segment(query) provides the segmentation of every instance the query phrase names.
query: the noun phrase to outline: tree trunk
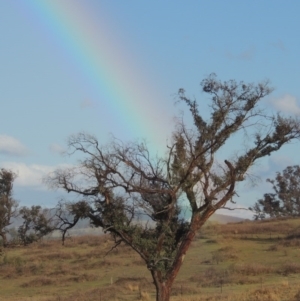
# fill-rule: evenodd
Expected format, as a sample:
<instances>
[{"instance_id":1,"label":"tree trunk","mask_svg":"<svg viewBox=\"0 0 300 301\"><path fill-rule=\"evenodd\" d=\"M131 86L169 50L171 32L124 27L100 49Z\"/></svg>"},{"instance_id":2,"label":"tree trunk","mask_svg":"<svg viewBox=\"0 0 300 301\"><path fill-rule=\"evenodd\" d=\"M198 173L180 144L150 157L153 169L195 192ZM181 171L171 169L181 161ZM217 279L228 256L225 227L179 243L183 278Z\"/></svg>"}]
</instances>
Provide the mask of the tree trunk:
<instances>
[{"instance_id":1,"label":"tree trunk","mask_svg":"<svg viewBox=\"0 0 300 301\"><path fill-rule=\"evenodd\" d=\"M151 274L153 278L156 289L156 301L169 301L171 292L172 282L163 280L161 272L156 270L152 270L151 273Z\"/></svg>"},{"instance_id":2,"label":"tree trunk","mask_svg":"<svg viewBox=\"0 0 300 301\"><path fill-rule=\"evenodd\" d=\"M151 272L154 282L156 289L156 301L170 301L171 289L174 281L182 265L185 255L191 244L197 232L202 226L205 222L214 212L214 210L208 210L204 216L196 215L192 218L190 229L183 240L179 249L176 256L172 266L168 272L165 276L165 279L163 279L160 271L152 270Z\"/></svg>"},{"instance_id":3,"label":"tree trunk","mask_svg":"<svg viewBox=\"0 0 300 301\"><path fill-rule=\"evenodd\" d=\"M0 236L2 237L2 242L4 247L8 246L7 245L7 241L6 234L5 232L3 233L4 232L0 232Z\"/></svg>"},{"instance_id":4,"label":"tree trunk","mask_svg":"<svg viewBox=\"0 0 300 301\"><path fill-rule=\"evenodd\" d=\"M157 289L156 296L156 301L169 301L170 299L171 287L168 286L164 283L162 283L160 287Z\"/></svg>"}]
</instances>

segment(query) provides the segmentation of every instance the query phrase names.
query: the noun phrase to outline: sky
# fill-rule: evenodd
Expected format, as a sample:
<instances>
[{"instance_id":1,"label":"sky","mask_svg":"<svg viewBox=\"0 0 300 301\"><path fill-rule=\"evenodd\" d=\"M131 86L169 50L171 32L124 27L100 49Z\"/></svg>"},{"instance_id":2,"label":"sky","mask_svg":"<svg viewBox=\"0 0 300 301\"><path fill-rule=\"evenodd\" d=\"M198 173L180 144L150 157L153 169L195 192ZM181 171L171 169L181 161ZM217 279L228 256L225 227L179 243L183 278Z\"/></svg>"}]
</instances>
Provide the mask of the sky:
<instances>
[{"instance_id":1,"label":"sky","mask_svg":"<svg viewBox=\"0 0 300 301\"><path fill-rule=\"evenodd\" d=\"M257 82L268 79L275 91L263 101L264 107L271 112L280 111L286 115L300 115L300 41L297 37L300 26L299 12L300 5L299 1L279 1L275 0L255 1L251 0L211 1L194 0L184 1L174 0L170 1L72 0L22 0L18 1L0 1L0 101L1 105L0 132L0 167L10 169L18 174L14 187L14 196L23 207L38 204L44 207L53 207L64 194L60 191L49 190L41 180L50 172L57 168L76 163L74 158L62 154L66 149L68 137L79 132L94 134L103 146L113 137L126 141L145 138L153 154L164 152L175 126L174 116L180 116L182 108L175 104L178 88L184 88L190 96L197 99L204 116L208 114L207 103L199 85L202 79L215 72L220 80L234 79L238 81ZM249 207L272 188L264 180L275 177L275 173L290 165L300 164L299 143L292 143L273 155L261 161L250 171L257 180L254 188L249 180L238 187L237 207ZM246 211L236 210L234 215L249 216ZM184 113L185 122L190 123L188 114ZM235 145L243 143L237 139Z\"/></svg>"}]
</instances>

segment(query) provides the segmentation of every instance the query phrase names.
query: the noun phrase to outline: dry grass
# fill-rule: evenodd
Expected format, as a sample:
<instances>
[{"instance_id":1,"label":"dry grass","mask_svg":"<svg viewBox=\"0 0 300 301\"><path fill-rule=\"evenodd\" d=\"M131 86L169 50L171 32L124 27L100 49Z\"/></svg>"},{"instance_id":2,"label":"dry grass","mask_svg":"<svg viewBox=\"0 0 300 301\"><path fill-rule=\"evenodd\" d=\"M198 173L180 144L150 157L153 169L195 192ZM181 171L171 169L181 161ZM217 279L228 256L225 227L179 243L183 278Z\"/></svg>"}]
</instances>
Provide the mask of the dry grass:
<instances>
[{"instance_id":1,"label":"dry grass","mask_svg":"<svg viewBox=\"0 0 300 301\"><path fill-rule=\"evenodd\" d=\"M300 273L300 263L292 262L288 262L284 264L283 264L278 271L280 273L284 275L295 274Z\"/></svg>"},{"instance_id":2,"label":"dry grass","mask_svg":"<svg viewBox=\"0 0 300 301\"><path fill-rule=\"evenodd\" d=\"M211 238L211 235L218 234L224 237L241 238L265 238L263 237L276 238L286 236L297 237L299 231L295 224L297 225L298 220L276 219L278 220L252 221L245 221L237 223L230 223L225 226L212 223L202 229L200 237L205 238Z\"/></svg>"},{"instance_id":3,"label":"dry grass","mask_svg":"<svg viewBox=\"0 0 300 301\"><path fill-rule=\"evenodd\" d=\"M172 289L172 301L212 301L216 300L231 301L262 301L266 300L273 301L300 301L300 269L299 252L300 240L297 236L300 221L295 219L266 222L247 222L227 225L209 224L203 228L187 254L182 268ZM49 241L24 247L8 249L1 253L0 262L0 301L27 301L31 300L50 301L104 301L155 300L155 291L151 277L142 260L127 246L121 246L109 252L114 244L107 235L75 237L67 240L64 247L59 240Z\"/></svg>"},{"instance_id":4,"label":"dry grass","mask_svg":"<svg viewBox=\"0 0 300 301\"><path fill-rule=\"evenodd\" d=\"M228 260L232 260L234 261L238 259L237 251L232 247L231 246L228 246L221 248L216 251L212 252L212 262L218 264L221 262Z\"/></svg>"},{"instance_id":5,"label":"dry grass","mask_svg":"<svg viewBox=\"0 0 300 301\"><path fill-rule=\"evenodd\" d=\"M249 276L257 276L263 274L269 274L274 272L274 268L271 266L269 266L257 263L246 263L248 264L243 263L239 263L231 266L230 269L232 272L232 273L240 275Z\"/></svg>"},{"instance_id":6,"label":"dry grass","mask_svg":"<svg viewBox=\"0 0 300 301\"><path fill-rule=\"evenodd\" d=\"M51 278L43 276L41 277L37 277L32 280L29 281L21 284L21 287L25 288L28 287L38 287L43 286L56 285L57 282L56 282L54 278Z\"/></svg>"}]
</instances>

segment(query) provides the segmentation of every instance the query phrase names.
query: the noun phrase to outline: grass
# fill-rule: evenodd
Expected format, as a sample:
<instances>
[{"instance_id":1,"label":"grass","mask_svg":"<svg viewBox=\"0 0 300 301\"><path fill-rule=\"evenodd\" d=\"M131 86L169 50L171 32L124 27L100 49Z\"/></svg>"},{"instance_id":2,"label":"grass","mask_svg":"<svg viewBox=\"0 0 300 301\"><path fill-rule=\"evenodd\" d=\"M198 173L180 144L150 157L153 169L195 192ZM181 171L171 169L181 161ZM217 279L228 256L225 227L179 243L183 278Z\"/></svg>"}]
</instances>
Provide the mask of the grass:
<instances>
[{"instance_id":1,"label":"grass","mask_svg":"<svg viewBox=\"0 0 300 301\"><path fill-rule=\"evenodd\" d=\"M299 233L300 219L287 219L262 222L247 222L223 225L208 223L197 236L185 258L184 263L173 287L171 300L178 301L209 301L220 300L229 301L242 300L265 301L300 300L300 255L299 251L300 243ZM64 247L59 240L51 240L29 246L6 249L1 253L0 262L0 300L11 301L27 301L31 300L52 301L77 301L142 300L146 301L155 300L155 291L150 274L140 258L128 246L120 246L107 254L114 244L107 235L75 237L67 240Z\"/></svg>"}]
</instances>

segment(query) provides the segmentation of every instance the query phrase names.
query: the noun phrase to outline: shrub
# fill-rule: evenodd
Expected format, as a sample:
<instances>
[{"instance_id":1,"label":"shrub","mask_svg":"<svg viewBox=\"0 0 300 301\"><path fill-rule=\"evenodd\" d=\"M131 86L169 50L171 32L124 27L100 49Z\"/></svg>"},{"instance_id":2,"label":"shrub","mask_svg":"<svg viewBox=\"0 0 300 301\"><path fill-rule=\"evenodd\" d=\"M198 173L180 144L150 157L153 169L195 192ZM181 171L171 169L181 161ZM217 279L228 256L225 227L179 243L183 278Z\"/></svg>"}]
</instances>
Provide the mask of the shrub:
<instances>
[{"instance_id":1,"label":"shrub","mask_svg":"<svg viewBox=\"0 0 300 301\"><path fill-rule=\"evenodd\" d=\"M256 276L262 274L270 273L274 271L274 270L272 267L263 265L261 264L253 263L251 264L235 264L230 267L230 270L235 273L238 274L249 276Z\"/></svg>"},{"instance_id":2,"label":"shrub","mask_svg":"<svg viewBox=\"0 0 300 301\"><path fill-rule=\"evenodd\" d=\"M236 250L233 249L235 248L228 246L226 247L221 248L216 251L212 252L212 262L216 262L217 264L226 260L234 260L238 258Z\"/></svg>"},{"instance_id":3,"label":"shrub","mask_svg":"<svg viewBox=\"0 0 300 301\"><path fill-rule=\"evenodd\" d=\"M284 274L282 275L287 275L291 274L300 273L300 263L290 262L288 262L281 266L280 270L279 268L279 273Z\"/></svg>"},{"instance_id":4,"label":"shrub","mask_svg":"<svg viewBox=\"0 0 300 301\"><path fill-rule=\"evenodd\" d=\"M266 250L269 251L278 251L279 250L279 246L277 245L272 245Z\"/></svg>"},{"instance_id":5,"label":"shrub","mask_svg":"<svg viewBox=\"0 0 300 301\"><path fill-rule=\"evenodd\" d=\"M278 296L278 292L276 290L268 288L262 288L255 291L251 294L250 300L257 301L281 301L280 296Z\"/></svg>"}]
</instances>

